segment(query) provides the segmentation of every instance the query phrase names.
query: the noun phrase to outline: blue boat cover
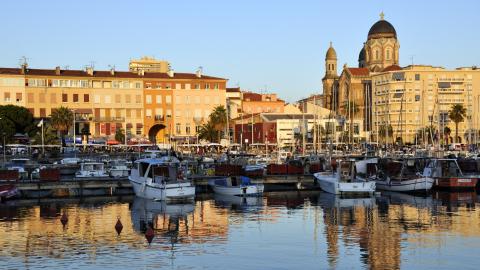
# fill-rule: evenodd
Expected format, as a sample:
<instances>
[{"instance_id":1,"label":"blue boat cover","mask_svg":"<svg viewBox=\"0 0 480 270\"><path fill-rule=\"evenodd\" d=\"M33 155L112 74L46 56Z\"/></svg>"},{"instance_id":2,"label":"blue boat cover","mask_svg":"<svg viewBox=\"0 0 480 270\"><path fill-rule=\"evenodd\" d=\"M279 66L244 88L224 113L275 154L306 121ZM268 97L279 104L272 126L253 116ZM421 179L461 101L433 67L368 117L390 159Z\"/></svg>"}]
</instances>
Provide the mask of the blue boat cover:
<instances>
[{"instance_id":1,"label":"blue boat cover","mask_svg":"<svg viewBox=\"0 0 480 270\"><path fill-rule=\"evenodd\" d=\"M251 179L249 177L241 176L241 181L242 185L251 185Z\"/></svg>"}]
</instances>

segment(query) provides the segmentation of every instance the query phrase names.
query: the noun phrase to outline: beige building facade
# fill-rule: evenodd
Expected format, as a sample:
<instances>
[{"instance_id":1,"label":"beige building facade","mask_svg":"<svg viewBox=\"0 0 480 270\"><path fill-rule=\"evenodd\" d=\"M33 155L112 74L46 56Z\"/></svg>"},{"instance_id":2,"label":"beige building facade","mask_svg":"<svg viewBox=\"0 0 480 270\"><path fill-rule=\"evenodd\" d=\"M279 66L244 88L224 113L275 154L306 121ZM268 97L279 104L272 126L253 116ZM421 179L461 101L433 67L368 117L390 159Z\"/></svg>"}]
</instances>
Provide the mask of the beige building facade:
<instances>
[{"instance_id":1,"label":"beige building facade","mask_svg":"<svg viewBox=\"0 0 480 270\"><path fill-rule=\"evenodd\" d=\"M423 128L432 125L436 128L434 136L438 139L447 138L448 134L444 134L445 127L449 127L451 131L450 137L454 137L455 131L455 124L448 118L448 113L453 105L461 103L466 110L466 116L463 122L460 121L457 142L474 142L480 129L480 70L475 68L461 68L450 70L440 67L413 65L395 71L383 72L372 75L373 95L373 129L372 134L379 138L380 126L391 125L393 132L392 138L401 137L404 142L413 142L419 137L418 132Z\"/></svg>"}]
</instances>

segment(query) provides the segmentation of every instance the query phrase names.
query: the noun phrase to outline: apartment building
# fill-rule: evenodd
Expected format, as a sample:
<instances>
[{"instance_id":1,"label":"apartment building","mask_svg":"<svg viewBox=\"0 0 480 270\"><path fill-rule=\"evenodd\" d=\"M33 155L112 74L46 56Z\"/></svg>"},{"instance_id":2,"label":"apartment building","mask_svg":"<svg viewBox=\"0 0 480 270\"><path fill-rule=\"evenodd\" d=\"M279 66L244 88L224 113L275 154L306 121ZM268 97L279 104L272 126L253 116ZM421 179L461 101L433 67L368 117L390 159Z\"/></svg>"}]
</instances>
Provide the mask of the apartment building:
<instances>
[{"instance_id":1,"label":"apartment building","mask_svg":"<svg viewBox=\"0 0 480 270\"><path fill-rule=\"evenodd\" d=\"M207 76L202 75L200 71L196 73L175 73L171 71L165 73L140 71L135 72L110 70L104 71L99 71L89 68L82 70L63 70L58 67L54 69L30 69L25 65L20 68L0 68L0 105L12 104L28 108L36 118L48 118L55 109L62 106L70 108L74 111L76 120L75 130L77 134L88 133L96 137L106 137L113 136L118 128L125 129L129 137L148 137L156 141L164 141L167 133L169 139L184 136L195 136L195 130L206 118L216 105L225 105L225 95L226 79Z\"/></svg>"},{"instance_id":2,"label":"apartment building","mask_svg":"<svg viewBox=\"0 0 480 270\"><path fill-rule=\"evenodd\" d=\"M458 142L473 141L474 134L480 130L480 69L474 68L458 68L454 70L448 70L442 67L437 67L421 65L413 65L397 70L372 74L372 84L373 134L378 137L381 125L391 125L393 130L393 138L401 137L404 142L414 142L417 132L426 126L433 125L437 128L438 137L443 137L443 129L448 126L452 131L451 135L453 138L455 131L455 124L448 118L448 113L453 104L461 104L468 110L465 120L459 124L459 135ZM469 138L468 133L475 130Z\"/></svg>"}]
</instances>

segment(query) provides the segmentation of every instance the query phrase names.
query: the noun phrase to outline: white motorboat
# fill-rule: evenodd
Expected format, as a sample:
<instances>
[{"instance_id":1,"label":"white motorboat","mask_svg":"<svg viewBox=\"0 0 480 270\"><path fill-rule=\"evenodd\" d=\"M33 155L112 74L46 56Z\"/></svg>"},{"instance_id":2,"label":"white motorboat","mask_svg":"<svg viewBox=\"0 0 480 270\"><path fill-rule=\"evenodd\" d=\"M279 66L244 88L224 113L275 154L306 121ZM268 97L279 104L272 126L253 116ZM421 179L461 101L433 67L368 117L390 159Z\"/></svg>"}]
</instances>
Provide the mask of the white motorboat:
<instances>
[{"instance_id":1,"label":"white motorboat","mask_svg":"<svg viewBox=\"0 0 480 270\"><path fill-rule=\"evenodd\" d=\"M127 165L125 160L112 160L108 163L110 164L110 168L108 170L110 177L117 178L128 177L130 170Z\"/></svg>"},{"instance_id":2,"label":"white motorboat","mask_svg":"<svg viewBox=\"0 0 480 270\"><path fill-rule=\"evenodd\" d=\"M84 163L80 163L80 169L75 173L75 177L78 178L103 178L108 177L110 176L106 173L104 163L96 162L82 162Z\"/></svg>"},{"instance_id":3,"label":"white motorboat","mask_svg":"<svg viewBox=\"0 0 480 270\"><path fill-rule=\"evenodd\" d=\"M190 200L194 198L195 194L195 187L190 180L184 178L182 171L180 169L180 163L177 158L169 156L164 156L160 158L152 158L142 159L135 161L134 166L131 171L129 178L134 190L136 196L149 199L160 200Z\"/></svg>"},{"instance_id":4,"label":"white motorboat","mask_svg":"<svg viewBox=\"0 0 480 270\"><path fill-rule=\"evenodd\" d=\"M10 164L7 165L7 169L10 170L14 170L18 171L19 177L19 179L28 179L28 172L25 168L26 166L30 164L30 159L26 158L12 158Z\"/></svg>"},{"instance_id":5,"label":"white motorboat","mask_svg":"<svg viewBox=\"0 0 480 270\"><path fill-rule=\"evenodd\" d=\"M336 171L328 172L323 172L315 173L314 176L318 184L323 191L333 194L341 195L356 194L373 194L375 190L375 181L364 178L357 176L355 162L353 159L348 161L340 161Z\"/></svg>"},{"instance_id":6,"label":"white motorboat","mask_svg":"<svg viewBox=\"0 0 480 270\"><path fill-rule=\"evenodd\" d=\"M235 196L258 196L263 194L264 186L263 184L252 184L249 177L241 176L239 177L229 177L218 179L209 180L209 184L212 188L216 194L230 195Z\"/></svg>"},{"instance_id":7,"label":"white motorboat","mask_svg":"<svg viewBox=\"0 0 480 270\"><path fill-rule=\"evenodd\" d=\"M428 192L432 187L434 182L434 178L422 174L425 166L424 165L425 160L423 159L408 158L403 160L386 160L380 164L376 179L376 187L381 190L401 192Z\"/></svg>"}]
</instances>

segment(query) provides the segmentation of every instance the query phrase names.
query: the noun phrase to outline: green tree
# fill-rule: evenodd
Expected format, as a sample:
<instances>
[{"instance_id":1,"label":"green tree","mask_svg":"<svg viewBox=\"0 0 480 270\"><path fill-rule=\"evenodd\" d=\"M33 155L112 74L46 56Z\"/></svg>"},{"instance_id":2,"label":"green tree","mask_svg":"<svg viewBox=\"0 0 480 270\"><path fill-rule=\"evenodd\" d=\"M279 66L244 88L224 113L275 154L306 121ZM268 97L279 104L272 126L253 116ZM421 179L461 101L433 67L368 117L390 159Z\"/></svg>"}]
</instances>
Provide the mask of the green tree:
<instances>
[{"instance_id":1,"label":"green tree","mask_svg":"<svg viewBox=\"0 0 480 270\"><path fill-rule=\"evenodd\" d=\"M206 140L210 142L216 142L214 141L218 138L218 134L219 132L215 129L214 124L209 121L208 122L202 125L199 130L198 135L199 138L202 139Z\"/></svg>"},{"instance_id":2,"label":"green tree","mask_svg":"<svg viewBox=\"0 0 480 270\"><path fill-rule=\"evenodd\" d=\"M70 128L73 124L73 112L69 109L63 106L59 108L52 111L50 122L53 127L60 132L62 140L62 144L64 142L64 138Z\"/></svg>"},{"instance_id":3,"label":"green tree","mask_svg":"<svg viewBox=\"0 0 480 270\"><path fill-rule=\"evenodd\" d=\"M0 114L0 137L2 144L5 135L5 141L7 142L11 141L16 130L15 129L15 124L9 119Z\"/></svg>"},{"instance_id":4,"label":"green tree","mask_svg":"<svg viewBox=\"0 0 480 270\"><path fill-rule=\"evenodd\" d=\"M217 131L218 141L220 141L220 137L223 131L224 133L227 123L227 114L226 110L224 106L220 105L220 106L215 107L213 111L209 116L209 121L213 126L216 131Z\"/></svg>"},{"instance_id":5,"label":"green tree","mask_svg":"<svg viewBox=\"0 0 480 270\"><path fill-rule=\"evenodd\" d=\"M59 143L59 138L57 132L57 130L49 123L45 123L44 121L44 144L47 145L58 145ZM41 144L42 142L42 136L41 127L32 139L32 141L36 144Z\"/></svg>"},{"instance_id":6,"label":"green tree","mask_svg":"<svg viewBox=\"0 0 480 270\"><path fill-rule=\"evenodd\" d=\"M29 110L24 107L12 105L5 105L0 107L0 118L4 121L5 129L2 128L2 132L4 129L6 133L11 133L12 123L14 130L13 134L16 133L26 134L32 137L36 133L37 129L34 123L32 114Z\"/></svg>"},{"instance_id":7,"label":"green tree","mask_svg":"<svg viewBox=\"0 0 480 270\"><path fill-rule=\"evenodd\" d=\"M115 136L115 140L121 143L124 143L125 139L125 137L124 130L121 128L117 129L116 128Z\"/></svg>"},{"instance_id":8,"label":"green tree","mask_svg":"<svg viewBox=\"0 0 480 270\"><path fill-rule=\"evenodd\" d=\"M463 121L465 116L466 116L466 108L464 108L462 104L454 104L448 113L449 117L455 124L455 136L454 141L456 144L458 137L458 124Z\"/></svg>"}]
</instances>

